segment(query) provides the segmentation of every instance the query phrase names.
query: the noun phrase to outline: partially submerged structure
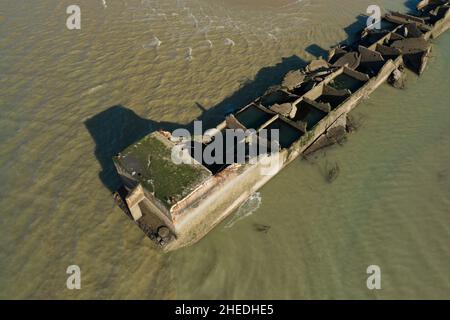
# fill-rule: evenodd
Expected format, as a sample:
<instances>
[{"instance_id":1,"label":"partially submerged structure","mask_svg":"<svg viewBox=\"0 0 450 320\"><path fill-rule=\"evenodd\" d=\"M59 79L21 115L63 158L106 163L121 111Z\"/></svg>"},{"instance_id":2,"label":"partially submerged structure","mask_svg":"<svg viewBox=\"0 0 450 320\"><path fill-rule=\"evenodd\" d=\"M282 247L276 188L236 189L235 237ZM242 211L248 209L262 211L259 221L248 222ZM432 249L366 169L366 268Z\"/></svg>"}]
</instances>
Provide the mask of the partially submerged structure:
<instances>
[{"instance_id":1,"label":"partially submerged structure","mask_svg":"<svg viewBox=\"0 0 450 320\"><path fill-rule=\"evenodd\" d=\"M195 243L226 217L269 180L273 175L262 174L263 166L273 159L280 162L277 172L301 154L311 152L336 141L336 137L345 131L348 113L386 81L401 88L405 67L420 75L425 69L431 48L430 40L442 34L450 25L449 0L424 0L418 5L419 15L389 13L382 19L382 29L365 28L358 42L350 46L339 46L331 50L327 60L320 59L312 61L305 69L291 71L280 86L271 90L260 98L229 116L215 129L216 135L222 135L225 129L254 129L257 133L264 129L279 129L279 152L263 154L265 164L261 161L241 163L208 165L192 158L190 163L174 164L171 153L177 142L168 132L159 131L151 134L114 157L114 163L128 193L123 197L116 195L117 202L160 247L170 250ZM200 144L205 149L211 142L211 138L191 142Z\"/></svg>"}]
</instances>

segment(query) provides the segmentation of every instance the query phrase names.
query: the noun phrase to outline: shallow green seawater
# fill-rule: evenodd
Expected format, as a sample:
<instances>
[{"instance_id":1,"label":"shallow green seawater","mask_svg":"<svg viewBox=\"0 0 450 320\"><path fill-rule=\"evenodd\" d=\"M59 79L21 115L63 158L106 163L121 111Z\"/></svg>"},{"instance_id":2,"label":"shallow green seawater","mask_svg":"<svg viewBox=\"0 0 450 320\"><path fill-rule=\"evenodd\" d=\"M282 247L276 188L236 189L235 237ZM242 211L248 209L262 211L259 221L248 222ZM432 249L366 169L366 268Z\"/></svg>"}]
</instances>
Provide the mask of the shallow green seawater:
<instances>
[{"instance_id":1,"label":"shallow green seawater","mask_svg":"<svg viewBox=\"0 0 450 320\"><path fill-rule=\"evenodd\" d=\"M307 161L300 159L281 172L243 207L196 245L167 255L155 251L139 229L115 205L110 193L117 183L110 156L152 130L177 128L199 117L212 123L280 81L283 74L347 37L355 28L346 28L371 4L378 3L385 9L407 10L403 1L345 0L264 1L210 0L107 1L81 0L82 31L68 31L65 26L67 1L43 0L39 1L11 0L0 4L0 202L0 299L134 298L141 299L171 298L330 299L450 298L450 117L449 113L450 33L435 41L430 65L420 80L410 73L404 92L384 85L353 112L361 127L341 146L332 147ZM79 264L82 274L82 290L66 290L66 267ZM382 291L369 291L366 286L368 265L379 265L382 272ZM341 173L331 185L325 178L326 168L337 163Z\"/></svg>"}]
</instances>

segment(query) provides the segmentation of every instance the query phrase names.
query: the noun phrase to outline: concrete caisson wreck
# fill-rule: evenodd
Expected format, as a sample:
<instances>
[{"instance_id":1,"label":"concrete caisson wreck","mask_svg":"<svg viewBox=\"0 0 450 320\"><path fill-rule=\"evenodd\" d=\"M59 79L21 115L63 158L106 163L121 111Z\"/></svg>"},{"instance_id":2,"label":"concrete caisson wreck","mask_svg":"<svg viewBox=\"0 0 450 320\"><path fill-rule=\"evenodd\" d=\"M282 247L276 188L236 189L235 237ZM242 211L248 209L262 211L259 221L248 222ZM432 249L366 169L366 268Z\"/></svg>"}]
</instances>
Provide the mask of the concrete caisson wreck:
<instances>
[{"instance_id":1,"label":"concrete caisson wreck","mask_svg":"<svg viewBox=\"0 0 450 320\"><path fill-rule=\"evenodd\" d=\"M347 125L347 114L382 84L387 81L397 87L402 87L406 67L419 75L424 72L431 49L430 41L448 29L450 24L450 0L424 0L418 6L418 14L412 15L391 12L383 17L380 29L366 28L357 43L347 46L339 46L331 50L327 60L322 59L314 60L304 69L291 71L280 86L272 89L263 96L229 116L214 130L219 136L225 129L254 129L257 133L262 129L277 128L280 134L278 151L264 156L266 163L276 156L279 162L278 171L302 154L311 152L336 141L336 137L343 133ZM171 152L177 143L170 133L158 130L117 155L113 160L127 192L124 196L116 193L116 199L121 208L128 213L147 235L165 250L172 250L195 243L237 208L249 197L273 177L262 173L262 161L210 166L194 159L189 163L175 164L171 157ZM211 140L196 141L206 148Z\"/></svg>"}]
</instances>

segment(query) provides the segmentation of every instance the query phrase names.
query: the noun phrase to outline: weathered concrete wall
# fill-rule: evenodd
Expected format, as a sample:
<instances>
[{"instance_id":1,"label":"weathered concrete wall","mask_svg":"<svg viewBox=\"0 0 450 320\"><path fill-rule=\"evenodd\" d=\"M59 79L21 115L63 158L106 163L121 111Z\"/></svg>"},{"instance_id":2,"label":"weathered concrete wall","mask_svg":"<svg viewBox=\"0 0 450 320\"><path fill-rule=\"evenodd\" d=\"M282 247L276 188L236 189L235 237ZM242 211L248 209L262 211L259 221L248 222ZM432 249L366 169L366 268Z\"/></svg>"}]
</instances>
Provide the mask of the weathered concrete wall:
<instances>
[{"instance_id":1,"label":"weathered concrete wall","mask_svg":"<svg viewBox=\"0 0 450 320\"><path fill-rule=\"evenodd\" d=\"M261 173L265 165L260 163L253 165L235 165L226 169L217 176L213 177L214 185L208 192L204 193L199 201L191 206L186 208L176 217L174 223L177 236L177 240L168 244L165 250L172 250L195 243L199 240L237 208L288 164L295 159L312 144L341 118L346 116L361 101L387 80L390 75L402 62L401 56L395 61L389 60L382 69L377 77L373 78L344 102L341 106L330 112L328 116L321 120L314 129L306 134L290 148L279 153L282 164L274 175L265 175ZM321 85L330 82L335 75L344 72L342 67L334 76L328 77Z\"/></svg>"},{"instance_id":2,"label":"weathered concrete wall","mask_svg":"<svg viewBox=\"0 0 450 320\"><path fill-rule=\"evenodd\" d=\"M427 40L431 39L435 39L450 28L450 9L446 14L444 18L436 23L433 29L425 34L424 38Z\"/></svg>"},{"instance_id":3,"label":"weathered concrete wall","mask_svg":"<svg viewBox=\"0 0 450 320\"><path fill-rule=\"evenodd\" d=\"M203 200L184 211L182 219L178 220L175 226L178 237L176 241L171 242L165 249L172 250L195 243L202 238L212 229L250 197L255 192L277 174L263 175L265 164L259 163L252 165L237 165L232 168L228 168L217 178L218 182L215 188L205 195ZM283 150L279 155L282 164L276 172L279 172L287 163L287 150ZM275 163L278 156L273 156L272 159Z\"/></svg>"}]
</instances>

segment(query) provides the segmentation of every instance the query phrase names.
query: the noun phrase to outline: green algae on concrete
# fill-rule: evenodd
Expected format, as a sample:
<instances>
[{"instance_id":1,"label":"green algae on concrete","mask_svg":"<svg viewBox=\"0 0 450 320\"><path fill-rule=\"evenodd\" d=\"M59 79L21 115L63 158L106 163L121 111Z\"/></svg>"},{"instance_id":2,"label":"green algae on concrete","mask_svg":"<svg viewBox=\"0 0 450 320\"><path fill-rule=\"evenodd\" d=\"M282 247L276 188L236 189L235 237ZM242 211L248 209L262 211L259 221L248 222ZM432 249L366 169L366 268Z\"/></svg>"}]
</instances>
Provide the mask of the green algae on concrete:
<instances>
[{"instance_id":1,"label":"green algae on concrete","mask_svg":"<svg viewBox=\"0 0 450 320\"><path fill-rule=\"evenodd\" d=\"M160 133L156 132L144 138L140 141L129 147L120 154L114 158L115 164L124 169L127 174L132 177L132 180L140 184L162 202L165 207L169 209L172 205L186 197L197 187L212 174L200 164L177 164L173 162L171 157L172 147L171 143L163 137Z\"/></svg>"}]
</instances>

